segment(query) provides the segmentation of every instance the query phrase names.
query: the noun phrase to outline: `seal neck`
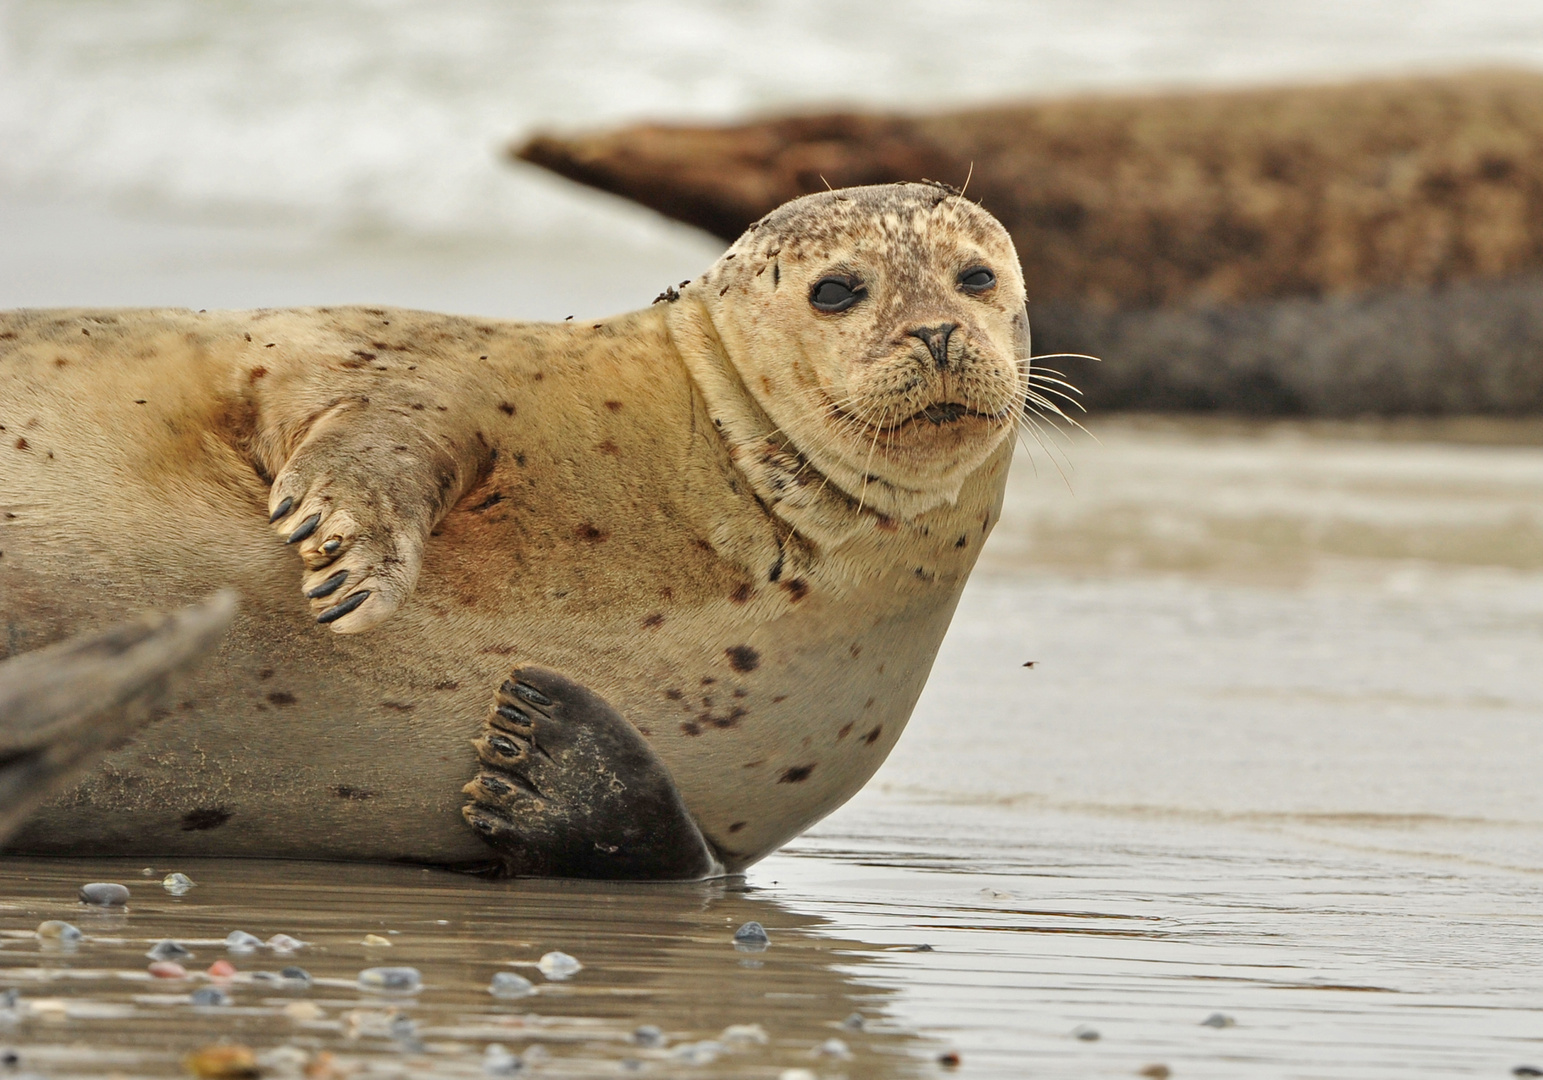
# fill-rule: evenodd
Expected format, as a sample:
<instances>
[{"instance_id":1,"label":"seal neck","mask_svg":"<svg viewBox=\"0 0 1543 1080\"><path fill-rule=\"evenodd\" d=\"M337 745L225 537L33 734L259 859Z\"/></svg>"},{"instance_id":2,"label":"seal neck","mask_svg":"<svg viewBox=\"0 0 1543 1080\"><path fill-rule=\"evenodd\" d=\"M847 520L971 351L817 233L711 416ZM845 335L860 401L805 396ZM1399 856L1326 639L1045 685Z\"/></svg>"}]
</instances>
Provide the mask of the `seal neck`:
<instances>
[{"instance_id":1,"label":"seal neck","mask_svg":"<svg viewBox=\"0 0 1543 1080\"><path fill-rule=\"evenodd\" d=\"M884 515L860 504L816 468L754 399L729 358L706 306L688 290L670 306L666 319L668 333L706 405L709 414L735 468L745 477L762 506L806 539L829 549L878 530L893 531L894 523Z\"/></svg>"}]
</instances>

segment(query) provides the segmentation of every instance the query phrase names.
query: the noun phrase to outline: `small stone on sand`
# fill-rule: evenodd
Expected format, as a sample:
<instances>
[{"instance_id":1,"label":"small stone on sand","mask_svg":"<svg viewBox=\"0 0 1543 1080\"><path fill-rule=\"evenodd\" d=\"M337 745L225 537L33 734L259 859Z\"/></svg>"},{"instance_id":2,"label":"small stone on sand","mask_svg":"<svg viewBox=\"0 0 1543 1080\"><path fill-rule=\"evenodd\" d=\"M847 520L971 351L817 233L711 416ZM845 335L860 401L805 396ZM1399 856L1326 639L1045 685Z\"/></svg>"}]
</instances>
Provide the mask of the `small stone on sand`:
<instances>
[{"instance_id":1,"label":"small stone on sand","mask_svg":"<svg viewBox=\"0 0 1543 1080\"><path fill-rule=\"evenodd\" d=\"M223 991L214 987L202 987L193 991L189 997L191 1004L198 1006L224 1006L230 1004L230 997Z\"/></svg>"},{"instance_id":2,"label":"small stone on sand","mask_svg":"<svg viewBox=\"0 0 1543 1080\"><path fill-rule=\"evenodd\" d=\"M633 1033L631 1041L640 1046L650 1048L656 1048L665 1045L667 1038L664 1032L657 1025L647 1024L638 1027Z\"/></svg>"},{"instance_id":3,"label":"small stone on sand","mask_svg":"<svg viewBox=\"0 0 1543 1080\"><path fill-rule=\"evenodd\" d=\"M959 1067L962 1060L960 1055L954 1051L950 1051L939 1055L938 1062L942 1067L949 1069L954 1069Z\"/></svg>"},{"instance_id":4,"label":"small stone on sand","mask_svg":"<svg viewBox=\"0 0 1543 1080\"><path fill-rule=\"evenodd\" d=\"M536 992L535 985L529 980L514 972L497 972L492 977L488 992L495 997L504 998L518 998L528 996Z\"/></svg>"},{"instance_id":5,"label":"small stone on sand","mask_svg":"<svg viewBox=\"0 0 1543 1080\"><path fill-rule=\"evenodd\" d=\"M846 1029L852 1031L860 1031L864 1030L866 1023L865 1019L860 1013L854 1012L843 1020L841 1026Z\"/></svg>"},{"instance_id":6,"label":"small stone on sand","mask_svg":"<svg viewBox=\"0 0 1543 1080\"><path fill-rule=\"evenodd\" d=\"M1218 1012L1214 1012L1201 1021L1201 1025L1219 1029L1234 1026L1235 1022L1234 1018L1225 1014Z\"/></svg>"},{"instance_id":7,"label":"small stone on sand","mask_svg":"<svg viewBox=\"0 0 1543 1080\"><path fill-rule=\"evenodd\" d=\"M1086 1025L1081 1025L1074 1029L1072 1033L1075 1038L1082 1041L1098 1041L1101 1037L1098 1030Z\"/></svg>"},{"instance_id":8,"label":"small stone on sand","mask_svg":"<svg viewBox=\"0 0 1543 1080\"><path fill-rule=\"evenodd\" d=\"M277 953L291 953L303 948L305 943L289 935L280 933L270 937L265 944L270 949Z\"/></svg>"},{"instance_id":9,"label":"small stone on sand","mask_svg":"<svg viewBox=\"0 0 1543 1080\"><path fill-rule=\"evenodd\" d=\"M165 876L162 881L163 888L168 892L174 895L182 895L197 886L195 882L186 875L179 872L175 872Z\"/></svg>"},{"instance_id":10,"label":"small stone on sand","mask_svg":"<svg viewBox=\"0 0 1543 1080\"><path fill-rule=\"evenodd\" d=\"M851 1059L852 1054L847 1044L842 1039L832 1037L817 1046L813 1052L816 1056L833 1058L841 1060Z\"/></svg>"},{"instance_id":11,"label":"small stone on sand","mask_svg":"<svg viewBox=\"0 0 1543 1080\"><path fill-rule=\"evenodd\" d=\"M262 947L262 941L254 935L240 930L230 931L225 940L225 946L228 951L240 954L251 953Z\"/></svg>"},{"instance_id":12,"label":"small stone on sand","mask_svg":"<svg viewBox=\"0 0 1543 1080\"><path fill-rule=\"evenodd\" d=\"M582 969L582 965L575 957L560 951L552 951L543 955L536 966L547 979L555 981L565 980Z\"/></svg>"},{"instance_id":13,"label":"small stone on sand","mask_svg":"<svg viewBox=\"0 0 1543 1080\"><path fill-rule=\"evenodd\" d=\"M57 940L63 942L78 942L83 936L82 932L71 924L58 920L49 920L40 924L37 930L38 938L45 940Z\"/></svg>"},{"instance_id":14,"label":"small stone on sand","mask_svg":"<svg viewBox=\"0 0 1543 1080\"><path fill-rule=\"evenodd\" d=\"M392 947L393 943L388 938L374 934L366 934L363 940L364 945L370 947Z\"/></svg>"},{"instance_id":15,"label":"small stone on sand","mask_svg":"<svg viewBox=\"0 0 1543 1080\"><path fill-rule=\"evenodd\" d=\"M152 977L166 979L181 979L186 978L188 973L182 965L172 961L157 961L148 965L148 972Z\"/></svg>"},{"instance_id":16,"label":"small stone on sand","mask_svg":"<svg viewBox=\"0 0 1543 1080\"><path fill-rule=\"evenodd\" d=\"M483 1060L483 1071L489 1076L508 1076L515 1075L523 1070L525 1064L502 1044L494 1043L486 1047Z\"/></svg>"},{"instance_id":17,"label":"small stone on sand","mask_svg":"<svg viewBox=\"0 0 1543 1080\"><path fill-rule=\"evenodd\" d=\"M719 1040L727 1044L736 1045L766 1045L769 1041L769 1036L762 1025L753 1023L751 1024L736 1024L727 1026L720 1035Z\"/></svg>"},{"instance_id":18,"label":"small stone on sand","mask_svg":"<svg viewBox=\"0 0 1543 1080\"><path fill-rule=\"evenodd\" d=\"M1137 1075L1153 1080L1169 1080L1172 1074L1169 1066L1160 1063L1156 1063L1144 1067L1138 1071Z\"/></svg>"},{"instance_id":19,"label":"small stone on sand","mask_svg":"<svg viewBox=\"0 0 1543 1080\"><path fill-rule=\"evenodd\" d=\"M250 1048L237 1044L215 1044L190 1052L184 1059L184 1064L188 1071L202 1080L247 1080L261 1076L255 1053Z\"/></svg>"},{"instance_id":20,"label":"small stone on sand","mask_svg":"<svg viewBox=\"0 0 1543 1080\"><path fill-rule=\"evenodd\" d=\"M229 978L235 975L237 970L228 960L221 959L213 962L207 970L207 974L213 978Z\"/></svg>"},{"instance_id":21,"label":"small stone on sand","mask_svg":"<svg viewBox=\"0 0 1543 1080\"><path fill-rule=\"evenodd\" d=\"M749 951L759 951L768 947L770 942L769 936L761 923L754 921L743 923L735 932L733 939L736 948Z\"/></svg>"},{"instance_id":22,"label":"small stone on sand","mask_svg":"<svg viewBox=\"0 0 1543 1080\"><path fill-rule=\"evenodd\" d=\"M130 897L129 890L121 884L100 882L83 885L79 890L79 902L95 906L108 907L118 907L127 904Z\"/></svg>"},{"instance_id":23,"label":"small stone on sand","mask_svg":"<svg viewBox=\"0 0 1543 1080\"><path fill-rule=\"evenodd\" d=\"M192 957L193 953L179 943L171 939L163 939L150 949L145 955L149 958L156 961L179 960Z\"/></svg>"},{"instance_id":24,"label":"small stone on sand","mask_svg":"<svg viewBox=\"0 0 1543 1080\"><path fill-rule=\"evenodd\" d=\"M319 1019L323 1014L323 1010L313 1002L307 1001L295 1001L285 1005L282 1010L285 1016L295 1021L309 1021Z\"/></svg>"},{"instance_id":25,"label":"small stone on sand","mask_svg":"<svg viewBox=\"0 0 1543 1080\"><path fill-rule=\"evenodd\" d=\"M279 973L280 977L286 980L301 982L308 984L312 981L312 976L303 968L296 966L288 966L281 969Z\"/></svg>"},{"instance_id":26,"label":"small stone on sand","mask_svg":"<svg viewBox=\"0 0 1543 1080\"><path fill-rule=\"evenodd\" d=\"M375 967L360 971L357 980L359 985L367 990L404 993L417 992L422 986L421 975L417 969L409 967Z\"/></svg>"}]
</instances>

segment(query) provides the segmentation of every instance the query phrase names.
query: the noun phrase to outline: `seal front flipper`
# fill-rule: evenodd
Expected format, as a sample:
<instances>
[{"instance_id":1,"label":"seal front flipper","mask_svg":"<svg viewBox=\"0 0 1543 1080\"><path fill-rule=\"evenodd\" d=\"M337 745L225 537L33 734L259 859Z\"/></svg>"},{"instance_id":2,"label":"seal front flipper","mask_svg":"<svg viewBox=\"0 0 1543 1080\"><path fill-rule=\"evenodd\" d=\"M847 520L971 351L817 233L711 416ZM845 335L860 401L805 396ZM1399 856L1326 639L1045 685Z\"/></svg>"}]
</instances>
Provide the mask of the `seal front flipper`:
<instances>
[{"instance_id":1,"label":"seal front flipper","mask_svg":"<svg viewBox=\"0 0 1543 1080\"><path fill-rule=\"evenodd\" d=\"M477 474L479 461L467 448L380 402L373 408L368 398L336 405L318 418L276 475L269 496L269 521L286 543L296 547L306 568L301 589L318 621L341 633L356 633L380 624L406 600L416 584L428 535Z\"/></svg>"},{"instance_id":2,"label":"seal front flipper","mask_svg":"<svg viewBox=\"0 0 1543 1080\"><path fill-rule=\"evenodd\" d=\"M504 874L519 876L649 880L695 880L723 871L684 805L666 767L635 728L601 697L560 674L540 668L517 669L501 688L482 737L475 744L483 771L462 790L472 798L462 811L466 819L499 855Z\"/></svg>"}]
</instances>

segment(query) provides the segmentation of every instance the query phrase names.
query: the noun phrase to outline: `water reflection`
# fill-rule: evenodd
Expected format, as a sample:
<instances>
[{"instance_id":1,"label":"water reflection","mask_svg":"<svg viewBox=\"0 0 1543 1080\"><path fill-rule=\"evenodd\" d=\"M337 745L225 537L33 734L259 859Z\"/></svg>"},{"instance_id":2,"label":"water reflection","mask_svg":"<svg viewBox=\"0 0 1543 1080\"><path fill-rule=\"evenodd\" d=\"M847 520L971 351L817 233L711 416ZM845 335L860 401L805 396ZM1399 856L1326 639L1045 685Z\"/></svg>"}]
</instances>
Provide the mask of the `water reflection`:
<instances>
[{"instance_id":1,"label":"water reflection","mask_svg":"<svg viewBox=\"0 0 1543 1080\"><path fill-rule=\"evenodd\" d=\"M141 865L117 861L8 859L0 903L0 987L21 991L10 1029L1 1034L21 1053L23 1067L67 1075L166 1076L188 1050L228 1037L266 1054L271 1073L295 1073L327 1051L340 1075L359 1065L373 1075L484 1076L486 1045L499 1042L545 1075L674 1075L683 1067L711 1064L712 1077L767 1076L787 1068L836 1068L850 1078L931 1075L937 1047L884 1018L893 991L865 979L863 957L886 948L839 937L830 921L781 904L738 881L690 885L619 885L553 882L489 882L411 868L246 861L185 861L143 877ZM406 996L363 992L354 983L361 968L411 965L422 973L422 990ZM231 930L292 935L308 944L295 954L230 954L222 941ZM191 946L190 980L151 979L145 952L166 937ZM122 881L134 891L127 911L91 910L74 899L81 882ZM533 996L501 1001L487 992L498 971L518 971L537 985ZM568 981L544 980L535 964L552 949L572 954L584 967ZM39 941L34 930L45 919L68 919L88 935L74 947ZM752 919L766 926L773 944L761 953L733 947L734 929ZM189 991L213 984L225 988L230 1004L201 1008L189 1003ZM183 870L199 884L184 896L169 895L159 882L169 870ZM314 978L310 985L253 978L289 965L301 965ZM632 1034L643 1023L663 1029L665 1046L641 1046ZM210 980L204 969L223 957L240 969L229 981ZM391 944L364 945L366 934Z\"/></svg>"}]
</instances>

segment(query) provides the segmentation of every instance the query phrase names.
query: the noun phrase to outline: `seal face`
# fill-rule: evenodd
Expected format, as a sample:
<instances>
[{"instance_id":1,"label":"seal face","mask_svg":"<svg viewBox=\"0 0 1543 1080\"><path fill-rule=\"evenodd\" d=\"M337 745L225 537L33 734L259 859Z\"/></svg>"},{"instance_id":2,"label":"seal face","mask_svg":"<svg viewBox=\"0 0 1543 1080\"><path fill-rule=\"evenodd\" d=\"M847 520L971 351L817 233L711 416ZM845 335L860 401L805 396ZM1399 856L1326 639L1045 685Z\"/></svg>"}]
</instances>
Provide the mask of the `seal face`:
<instances>
[{"instance_id":1,"label":"seal face","mask_svg":"<svg viewBox=\"0 0 1543 1080\"><path fill-rule=\"evenodd\" d=\"M17 312L0 316L0 612L11 652L233 584L244 605L220 658L167 717L21 830L18 849L62 853L220 854L487 863L490 848L507 871L685 877L751 863L850 797L880 764L910 715L966 577L999 510L1013 435L1028 393L1028 334L1020 270L1008 235L980 208L938 186L853 188L799 199L761 221L670 303L598 323L528 324L376 308L238 312ZM631 808L650 826L619 823Z\"/></svg>"},{"instance_id":2,"label":"seal face","mask_svg":"<svg viewBox=\"0 0 1543 1080\"><path fill-rule=\"evenodd\" d=\"M1009 236L989 213L946 189L920 184L854 188L803 197L774 211L737 241L706 277L711 318L751 396L820 473L880 512L912 516L955 498L964 482L1012 433L1022 414L1027 388L1028 331L1021 270Z\"/></svg>"}]
</instances>

